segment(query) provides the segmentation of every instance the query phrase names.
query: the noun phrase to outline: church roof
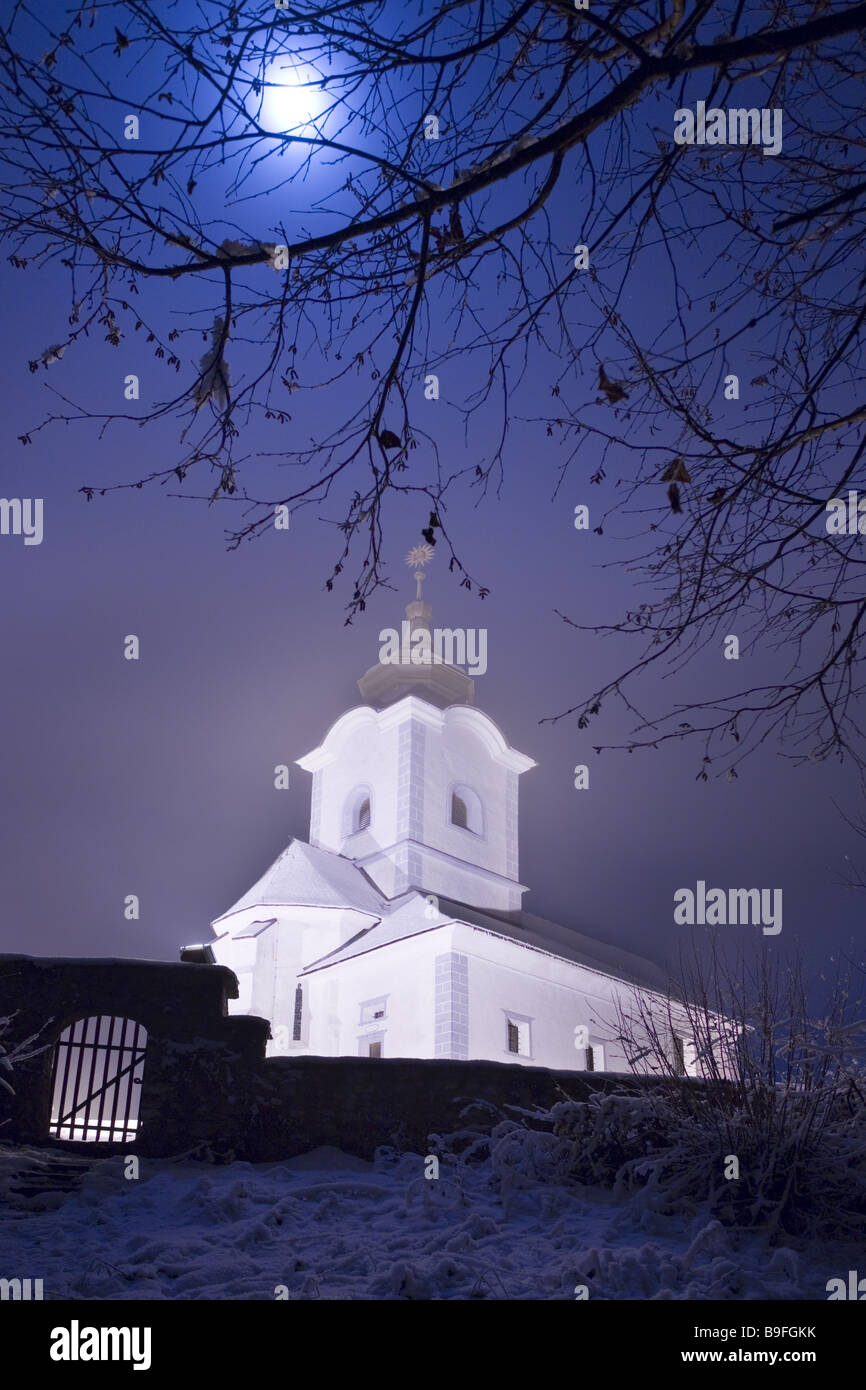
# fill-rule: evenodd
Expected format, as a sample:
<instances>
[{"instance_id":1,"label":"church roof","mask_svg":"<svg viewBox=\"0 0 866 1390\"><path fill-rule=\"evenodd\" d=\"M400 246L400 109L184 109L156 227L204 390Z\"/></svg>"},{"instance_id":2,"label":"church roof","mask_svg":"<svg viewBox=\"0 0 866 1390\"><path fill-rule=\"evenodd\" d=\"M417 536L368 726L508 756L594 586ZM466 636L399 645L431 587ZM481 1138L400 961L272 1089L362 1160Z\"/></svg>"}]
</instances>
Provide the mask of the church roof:
<instances>
[{"instance_id":1,"label":"church roof","mask_svg":"<svg viewBox=\"0 0 866 1390\"><path fill-rule=\"evenodd\" d=\"M333 852L312 846L301 840L293 839L282 853L243 897L214 921L221 922L227 917L249 908L287 906L304 906L351 909L379 918L385 907L386 901L363 870L349 860Z\"/></svg>"},{"instance_id":2,"label":"church roof","mask_svg":"<svg viewBox=\"0 0 866 1390\"><path fill-rule=\"evenodd\" d=\"M438 897L439 913L435 920L429 920L425 914L427 896L413 890L392 905L392 910L328 955L308 963L303 973L311 973L394 943L458 921L626 982L665 992L670 986L664 971L654 963L565 926L523 911L502 915L485 911L455 900Z\"/></svg>"},{"instance_id":3,"label":"church roof","mask_svg":"<svg viewBox=\"0 0 866 1390\"><path fill-rule=\"evenodd\" d=\"M301 906L343 909L366 915L371 921L341 946L325 956L308 962L302 973L309 974L457 921L622 981L664 992L670 987L664 971L650 961L570 928L524 911L497 914L439 895L437 915L431 920L427 914L428 895L413 889L390 901L381 894L363 870L344 856L294 838L259 880L232 908L215 920L214 926L244 909ZM265 915L245 927L237 936L256 936L276 920Z\"/></svg>"},{"instance_id":4,"label":"church roof","mask_svg":"<svg viewBox=\"0 0 866 1390\"><path fill-rule=\"evenodd\" d=\"M666 991L670 984L668 975L653 962L598 939L587 936L573 928L547 920L534 914L523 911L516 915L516 923L504 923L498 930L524 944L562 957L616 978L648 988Z\"/></svg>"}]
</instances>

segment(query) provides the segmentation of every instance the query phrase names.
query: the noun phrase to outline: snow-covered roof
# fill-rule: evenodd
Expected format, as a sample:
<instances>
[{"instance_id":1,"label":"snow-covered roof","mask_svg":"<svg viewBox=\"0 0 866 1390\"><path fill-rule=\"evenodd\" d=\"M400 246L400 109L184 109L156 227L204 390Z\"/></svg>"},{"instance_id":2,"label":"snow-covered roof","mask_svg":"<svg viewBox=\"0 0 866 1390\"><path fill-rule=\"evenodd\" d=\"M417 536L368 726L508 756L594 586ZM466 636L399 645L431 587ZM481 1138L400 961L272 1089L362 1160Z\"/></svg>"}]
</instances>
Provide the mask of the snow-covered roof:
<instances>
[{"instance_id":1,"label":"snow-covered roof","mask_svg":"<svg viewBox=\"0 0 866 1390\"><path fill-rule=\"evenodd\" d=\"M347 942L324 957L309 962L302 973L311 973L315 970L331 965L445 925L452 919L440 913L431 920L425 916L426 896L411 890L389 904L381 919L367 927L363 928Z\"/></svg>"},{"instance_id":2,"label":"snow-covered roof","mask_svg":"<svg viewBox=\"0 0 866 1390\"><path fill-rule=\"evenodd\" d=\"M380 921L366 928L327 956L308 963L304 973L312 972L457 921L583 966L606 975L651 989L666 990L670 984L663 970L651 962L604 942L588 937L573 929L526 912L499 915L439 896L439 912L432 920L427 914L428 897L413 890L392 905Z\"/></svg>"},{"instance_id":3,"label":"snow-covered roof","mask_svg":"<svg viewBox=\"0 0 866 1390\"><path fill-rule=\"evenodd\" d=\"M504 921L498 928L494 923L490 928L534 948L546 951L616 978L649 988L666 990L670 983L667 974L653 962L598 939L589 937L574 929L522 911L513 923ZM477 925L488 926L483 921Z\"/></svg>"},{"instance_id":4,"label":"snow-covered roof","mask_svg":"<svg viewBox=\"0 0 866 1390\"><path fill-rule=\"evenodd\" d=\"M428 895L413 889L390 901L383 896L363 870L342 855L294 839L248 893L214 923L215 934L225 919L246 909L291 906L333 908L354 911L370 920L349 940L329 954L307 962L304 973L313 972L457 921L627 982L664 992L669 983L663 971L651 962L570 928L523 911L498 915L439 895L437 915L429 916ZM264 914L237 933L237 937L253 937L266 930L276 919Z\"/></svg>"},{"instance_id":5,"label":"snow-covered roof","mask_svg":"<svg viewBox=\"0 0 866 1390\"><path fill-rule=\"evenodd\" d=\"M249 908L287 906L302 906L352 909L379 918L387 903L364 871L347 858L333 852L312 846L302 840L294 839L247 893L214 922L217 923L234 914Z\"/></svg>"}]
</instances>

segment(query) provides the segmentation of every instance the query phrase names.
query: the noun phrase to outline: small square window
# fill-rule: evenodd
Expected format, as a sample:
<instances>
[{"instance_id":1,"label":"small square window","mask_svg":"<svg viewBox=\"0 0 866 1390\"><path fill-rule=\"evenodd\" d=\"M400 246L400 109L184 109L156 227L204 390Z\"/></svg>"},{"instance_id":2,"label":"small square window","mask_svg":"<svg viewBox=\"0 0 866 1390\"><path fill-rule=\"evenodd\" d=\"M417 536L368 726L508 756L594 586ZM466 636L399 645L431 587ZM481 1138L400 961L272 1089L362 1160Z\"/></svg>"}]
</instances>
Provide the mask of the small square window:
<instances>
[{"instance_id":1,"label":"small square window","mask_svg":"<svg viewBox=\"0 0 866 1390\"><path fill-rule=\"evenodd\" d=\"M368 1047L368 1056L372 1058L381 1058L382 1054L382 1042L378 1040L369 1042Z\"/></svg>"}]
</instances>

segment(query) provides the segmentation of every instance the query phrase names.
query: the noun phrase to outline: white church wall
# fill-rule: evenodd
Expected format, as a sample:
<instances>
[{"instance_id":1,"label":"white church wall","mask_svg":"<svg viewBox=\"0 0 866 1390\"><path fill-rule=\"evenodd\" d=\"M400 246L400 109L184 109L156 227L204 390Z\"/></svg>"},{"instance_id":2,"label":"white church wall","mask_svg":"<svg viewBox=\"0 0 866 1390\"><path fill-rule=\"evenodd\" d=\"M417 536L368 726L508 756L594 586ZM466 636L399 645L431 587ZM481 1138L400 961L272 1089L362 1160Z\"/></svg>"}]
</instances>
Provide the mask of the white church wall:
<instances>
[{"instance_id":1,"label":"white church wall","mask_svg":"<svg viewBox=\"0 0 866 1390\"><path fill-rule=\"evenodd\" d=\"M349 910L300 907L292 910L291 920L297 943L297 956L302 965L307 966L344 944L366 926L370 926L375 919L366 914Z\"/></svg>"},{"instance_id":2,"label":"white church wall","mask_svg":"<svg viewBox=\"0 0 866 1390\"><path fill-rule=\"evenodd\" d=\"M449 950L451 928L442 928L394 943L304 977L302 983L309 992L310 1024L310 1052L349 1056L368 1055L367 1043L380 1040L382 1057L434 1057L434 959L437 952ZM376 1017L378 1010L364 1007L386 999L385 1016Z\"/></svg>"},{"instance_id":3,"label":"white church wall","mask_svg":"<svg viewBox=\"0 0 866 1390\"><path fill-rule=\"evenodd\" d=\"M226 937L216 944L217 958L239 975L239 998L229 1004L230 1013L252 1013L270 1019L273 1035L267 1054L368 1055L370 1042L378 1042L380 1056L472 1058L577 1071L587 1066L586 1043L593 1049L594 1070L629 1071L622 1045L616 1039L618 998L626 1009L633 1008L633 988L599 973L461 923L419 934L301 977L303 965L335 948L357 930L358 918L352 913L294 908L267 910L280 913L277 924L256 937L237 940ZM299 982L303 990L302 1037L294 1039L295 990ZM683 1022L684 1056L690 1075L696 1069ZM509 1050L509 1024L519 1051Z\"/></svg>"},{"instance_id":4,"label":"white church wall","mask_svg":"<svg viewBox=\"0 0 866 1390\"><path fill-rule=\"evenodd\" d=\"M252 1012L252 997L256 955L256 939L248 938L238 941L228 934L211 943L216 963L225 966L234 972L238 981L238 998L229 1000L227 1007L230 1014Z\"/></svg>"},{"instance_id":5,"label":"white church wall","mask_svg":"<svg viewBox=\"0 0 866 1390\"><path fill-rule=\"evenodd\" d=\"M397 837L398 730L394 725L383 728L372 710L357 709L344 726L333 729L323 745L333 757L315 773L318 806L317 825L311 828L311 842L356 859L380 846L392 844ZM346 822L346 809L355 792L363 787L370 791L371 821L368 829L353 833Z\"/></svg>"},{"instance_id":6,"label":"white church wall","mask_svg":"<svg viewBox=\"0 0 866 1390\"><path fill-rule=\"evenodd\" d=\"M426 894L443 897L483 909L502 912L519 910L522 902L522 891L518 885L450 858L446 859L432 853L422 851L418 857L420 861L414 877L414 885Z\"/></svg>"},{"instance_id":7,"label":"white church wall","mask_svg":"<svg viewBox=\"0 0 866 1390\"><path fill-rule=\"evenodd\" d=\"M461 923L424 932L302 977L302 967L334 950L357 932L362 919L349 910L296 908L247 909L234 931L247 930L258 917L276 915L276 924L251 937L223 937L213 945L218 962L234 970L239 980L239 998L229 1002L229 1013L251 1013L269 1019L273 1034L267 1054L368 1055L370 1043L379 1043L377 1055L482 1059L579 1071L588 1065L587 1045L592 1048L594 1070L629 1071L622 1044L617 1041L617 1000L626 1011L635 1011L633 987L602 974ZM682 1055L688 1075L698 1071L685 1017L673 1024L683 1043ZM658 1009L663 1033L667 1003L647 990L640 997ZM294 1038L297 984L302 988L301 1037Z\"/></svg>"},{"instance_id":8,"label":"white church wall","mask_svg":"<svg viewBox=\"0 0 866 1390\"><path fill-rule=\"evenodd\" d=\"M629 1070L622 1046L616 1039L616 995L627 1001L631 996L630 987L582 967L461 924L455 931L454 949L468 957L469 1057L579 1071L587 1065L584 1045L576 1046L576 1028L586 1028L588 1041L593 1047L597 1064L599 1046L603 1049L603 1070L624 1072ZM517 1025L522 1049L516 1054L508 1050L508 1020ZM528 1037L528 1051L524 1050L523 1037Z\"/></svg>"},{"instance_id":9,"label":"white church wall","mask_svg":"<svg viewBox=\"0 0 866 1390\"><path fill-rule=\"evenodd\" d=\"M247 1011L257 1016L271 1018L275 996L278 992L279 950L278 951L279 921L273 927L269 928L256 938L254 943L256 947L255 965L252 976L252 994Z\"/></svg>"},{"instance_id":10,"label":"white church wall","mask_svg":"<svg viewBox=\"0 0 866 1390\"><path fill-rule=\"evenodd\" d=\"M252 1013L253 981L253 970L243 971L235 970L238 983L238 995L237 999L229 1001L228 1013Z\"/></svg>"},{"instance_id":11,"label":"white church wall","mask_svg":"<svg viewBox=\"0 0 866 1390\"><path fill-rule=\"evenodd\" d=\"M294 1039L295 992L304 966L336 949L371 920L357 912L304 906L247 909L227 919L232 934L223 936L212 945L217 962L233 970L238 978L239 998L228 1001L229 1014L251 1014L269 1019L272 1035L266 1051L268 1056L316 1050L310 1047L308 1015L304 1014L304 1029L300 1040ZM254 936L237 937L237 933L247 930L256 920L274 918L274 924Z\"/></svg>"},{"instance_id":12,"label":"white church wall","mask_svg":"<svg viewBox=\"0 0 866 1390\"><path fill-rule=\"evenodd\" d=\"M476 732L450 724L446 718L441 731L428 730L425 745L424 775L425 789L422 839L425 844L500 875L517 877L516 844L511 846L507 813L509 783L518 776L493 760ZM451 798L454 787L466 784L480 799L483 826L481 835L451 823Z\"/></svg>"}]
</instances>

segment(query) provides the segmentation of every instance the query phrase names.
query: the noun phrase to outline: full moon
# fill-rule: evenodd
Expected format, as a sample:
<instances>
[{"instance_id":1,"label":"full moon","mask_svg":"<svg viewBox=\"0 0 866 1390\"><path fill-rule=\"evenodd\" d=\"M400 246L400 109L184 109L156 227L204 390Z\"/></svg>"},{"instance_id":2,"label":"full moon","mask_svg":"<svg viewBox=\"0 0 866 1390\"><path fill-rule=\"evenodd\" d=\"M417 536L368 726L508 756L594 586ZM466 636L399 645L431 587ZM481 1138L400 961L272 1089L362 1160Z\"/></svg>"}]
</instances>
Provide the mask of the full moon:
<instances>
[{"instance_id":1,"label":"full moon","mask_svg":"<svg viewBox=\"0 0 866 1390\"><path fill-rule=\"evenodd\" d=\"M315 69L301 65L288 63L275 63L267 72L262 94L262 120L269 130L283 132L302 132L306 126L314 125L317 119L324 111L328 103L327 93L320 86L321 76Z\"/></svg>"}]
</instances>

